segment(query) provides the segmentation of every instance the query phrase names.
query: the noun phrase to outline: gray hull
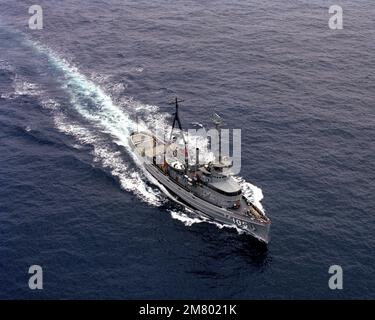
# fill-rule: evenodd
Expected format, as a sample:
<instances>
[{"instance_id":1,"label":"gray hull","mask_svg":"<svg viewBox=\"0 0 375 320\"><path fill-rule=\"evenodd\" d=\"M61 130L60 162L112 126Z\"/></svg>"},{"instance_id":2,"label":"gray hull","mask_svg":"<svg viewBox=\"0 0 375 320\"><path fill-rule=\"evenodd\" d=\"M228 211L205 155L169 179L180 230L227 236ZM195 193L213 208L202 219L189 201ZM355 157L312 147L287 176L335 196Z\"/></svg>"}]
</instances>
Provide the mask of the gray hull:
<instances>
[{"instance_id":1,"label":"gray hull","mask_svg":"<svg viewBox=\"0 0 375 320\"><path fill-rule=\"evenodd\" d=\"M231 226L235 226L248 234L249 234L266 243L270 241L269 233L270 223L261 223L252 218L237 214L229 210L214 205L196 196L184 188L179 186L167 176L162 173L159 169L152 164L144 163L145 169L161 184L165 187L170 194L169 198L172 194L173 199L197 211L207 218L217 221L225 225Z\"/></svg>"}]
</instances>

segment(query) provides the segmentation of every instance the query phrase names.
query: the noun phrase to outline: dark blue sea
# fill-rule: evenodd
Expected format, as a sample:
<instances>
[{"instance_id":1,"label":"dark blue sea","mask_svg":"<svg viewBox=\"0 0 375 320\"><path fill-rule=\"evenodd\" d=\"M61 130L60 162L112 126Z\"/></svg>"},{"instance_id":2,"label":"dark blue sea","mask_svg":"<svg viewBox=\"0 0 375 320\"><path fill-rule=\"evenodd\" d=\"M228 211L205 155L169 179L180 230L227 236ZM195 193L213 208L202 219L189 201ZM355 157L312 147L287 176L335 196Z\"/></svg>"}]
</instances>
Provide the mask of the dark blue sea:
<instances>
[{"instance_id":1,"label":"dark blue sea","mask_svg":"<svg viewBox=\"0 0 375 320\"><path fill-rule=\"evenodd\" d=\"M37 0L43 9L43 30L30 30L28 9L35 1L10 1L0 0L0 299L166 299L170 298L211 299L305 298L310 299L373 298L375 293L375 4L373 0L346 1L304 0L210 0L136 0ZM170 121L173 109L168 103L175 96L182 98L181 115L185 128L198 121L208 129L212 112L217 112L224 118L226 127L242 129L242 185L262 206L272 220L271 241L267 246L233 229L201 221L170 201L157 187L148 181L129 150L128 135L139 118L151 127L163 120ZM344 8L344 30L330 30L328 8L334 3ZM30 290L28 268L35 264L43 267L43 290ZM331 290L328 285L330 265L340 265L343 270L343 290Z\"/></svg>"}]
</instances>

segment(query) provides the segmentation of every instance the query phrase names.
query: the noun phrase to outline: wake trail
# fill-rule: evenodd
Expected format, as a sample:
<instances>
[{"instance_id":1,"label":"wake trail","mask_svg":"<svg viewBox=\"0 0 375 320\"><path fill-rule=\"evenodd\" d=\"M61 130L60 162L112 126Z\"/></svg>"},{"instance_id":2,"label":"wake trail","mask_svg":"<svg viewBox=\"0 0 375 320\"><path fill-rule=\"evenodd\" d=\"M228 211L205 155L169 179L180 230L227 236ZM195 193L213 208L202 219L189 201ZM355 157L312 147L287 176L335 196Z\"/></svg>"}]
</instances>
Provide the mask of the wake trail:
<instances>
[{"instance_id":1,"label":"wake trail","mask_svg":"<svg viewBox=\"0 0 375 320\"><path fill-rule=\"evenodd\" d=\"M79 143L92 145L94 160L110 171L113 176L117 177L122 188L137 195L142 200L153 206L160 206L167 200L160 191L165 189L145 171L130 148L128 138L131 132L138 129L139 123L133 120L128 112L114 103L111 97L100 86L83 74L74 66L48 47L40 43L27 40L28 45L47 58L50 64L62 74L58 79L63 89L68 93L70 102L76 112L86 121L93 125L88 127L78 121L70 119L68 115L61 110L61 106L56 100L47 98L43 99L43 106L52 112L56 128L63 133L74 137ZM142 112L147 115L145 119L145 127L139 129L155 128L164 124L170 115L160 113L157 106L146 105L128 98L127 107L134 113ZM203 222L211 222L199 217L186 207L183 211L167 209L172 217L181 221L188 226ZM262 209L261 201L263 197L262 190L239 177L238 180L246 197ZM134 170L126 163L120 151L111 148L111 143L123 147L142 171ZM110 144L101 138L103 133L109 135L112 139ZM150 187L144 176L148 177L159 189ZM211 221L221 229L223 225Z\"/></svg>"}]
</instances>

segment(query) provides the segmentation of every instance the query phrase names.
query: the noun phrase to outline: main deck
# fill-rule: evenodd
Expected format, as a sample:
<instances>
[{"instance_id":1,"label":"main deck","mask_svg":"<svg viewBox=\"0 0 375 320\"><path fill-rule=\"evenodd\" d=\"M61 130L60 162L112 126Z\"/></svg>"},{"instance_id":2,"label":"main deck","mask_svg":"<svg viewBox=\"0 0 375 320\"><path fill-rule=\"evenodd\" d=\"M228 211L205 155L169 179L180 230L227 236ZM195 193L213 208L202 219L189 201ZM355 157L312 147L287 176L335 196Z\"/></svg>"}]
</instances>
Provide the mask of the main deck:
<instances>
[{"instance_id":1,"label":"main deck","mask_svg":"<svg viewBox=\"0 0 375 320\"><path fill-rule=\"evenodd\" d=\"M142 158L149 163L150 163L162 173L166 176L166 173L173 182L181 187L194 194L194 196L199 197L204 193L201 189L210 187L207 185L205 186L200 183L193 187L188 188L188 180L191 180L189 176L193 177L199 181L202 181L202 175L205 170L203 166L201 170L195 170L192 172L186 171L184 176L186 179L185 184L183 179L178 179L172 175L168 175L166 168L167 167L165 155L169 163L173 163L174 159L177 161L181 159L172 155L170 150L173 150L177 148L176 144L168 145L158 138L146 132L137 132L132 134L131 138L134 150L138 156ZM245 197L241 196L239 202L238 208L227 208L228 211L236 215L251 217L261 222L265 223L269 223L269 218L263 214L263 212L252 203L248 201ZM158 158L158 156L163 156L164 162L158 164L154 163L153 159ZM202 197L202 200L209 202L208 200Z\"/></svg>"}]
</instances>

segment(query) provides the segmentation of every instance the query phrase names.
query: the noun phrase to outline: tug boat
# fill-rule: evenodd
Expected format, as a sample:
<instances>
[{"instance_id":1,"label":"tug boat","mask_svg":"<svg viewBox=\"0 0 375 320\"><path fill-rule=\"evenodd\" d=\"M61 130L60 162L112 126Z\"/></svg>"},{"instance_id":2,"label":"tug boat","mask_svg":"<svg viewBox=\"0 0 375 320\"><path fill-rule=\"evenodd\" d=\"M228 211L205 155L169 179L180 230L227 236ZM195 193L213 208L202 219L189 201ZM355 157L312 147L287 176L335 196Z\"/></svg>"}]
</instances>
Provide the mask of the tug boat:
<instances>
[{"instance_id":1,"label":"tug boat","mask_svg":"<svg viewBox=\"0 0 375 320\"><path fill-rule=\"evenodd\" d=\"M166 195L173 200L188 207L201 216L228 226L234 226L265 243L270 241L269 233L271 222L264 212L245 197L238 182L234 179L231 169L233 162L228 158L221 156L220 151L221 140L219 144L219 156L217 160L207 163L200 163L198 147L196 151L196 160L194 164L189 164L188 148L179 116L179 102L177 97L174 102L175 110L171 134L169 141L164 140L150 132L136 130L130 134L130 146L137 157L142 163L146 171L162 186ZM173 134L176 128L178 124L179 134L183 141L183 145L176 143L176 138ZM220 119L217 115L214 123L220 126Z\"/></svg>"}]
</instances>

